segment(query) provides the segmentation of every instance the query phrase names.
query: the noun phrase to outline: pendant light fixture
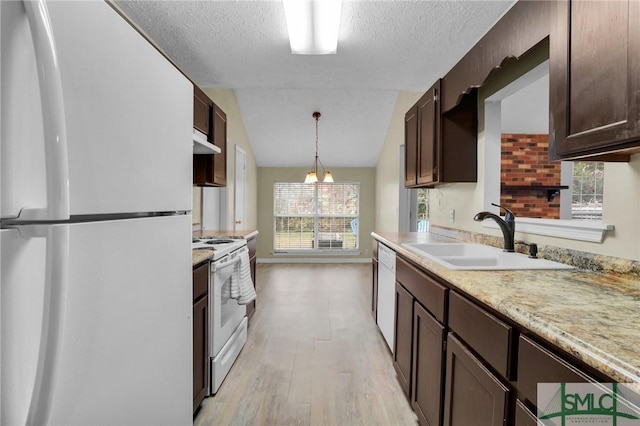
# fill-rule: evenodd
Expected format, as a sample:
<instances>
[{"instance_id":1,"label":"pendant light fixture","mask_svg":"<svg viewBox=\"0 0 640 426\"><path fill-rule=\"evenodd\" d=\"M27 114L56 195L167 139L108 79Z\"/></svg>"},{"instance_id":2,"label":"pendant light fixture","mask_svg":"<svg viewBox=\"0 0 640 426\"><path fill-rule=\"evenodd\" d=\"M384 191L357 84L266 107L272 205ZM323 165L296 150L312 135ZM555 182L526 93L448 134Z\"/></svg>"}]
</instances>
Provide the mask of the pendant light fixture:
<instances>
[{"instance_id":1,"label":"pendant light fixture","mask_svg":"<svg viewBox=\"0 0 640 426\"><path fill-rule=\"evenodd\" d=\"M304 183L315 183L319 181L318 176L318 165L320 165L322 172L322 182L329 183L334 182L333 177L330 171L325 171L324 167L319 159L318 152L318 122L321 115L320 112L315 112L311 115L315 120L316 135L315 142L315 156L312 168L307 174Z\"/></svg>"}]
</instances>

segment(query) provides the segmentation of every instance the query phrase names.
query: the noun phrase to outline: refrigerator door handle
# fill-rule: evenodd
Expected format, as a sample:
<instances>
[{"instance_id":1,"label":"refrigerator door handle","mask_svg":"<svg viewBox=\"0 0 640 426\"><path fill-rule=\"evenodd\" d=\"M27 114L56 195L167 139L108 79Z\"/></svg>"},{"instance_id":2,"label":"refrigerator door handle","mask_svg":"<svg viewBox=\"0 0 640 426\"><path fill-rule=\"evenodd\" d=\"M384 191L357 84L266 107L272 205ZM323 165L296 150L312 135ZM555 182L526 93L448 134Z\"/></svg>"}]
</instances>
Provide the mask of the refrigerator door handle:
<instances>
[{"instance_id":1,"label":"refrigerator door handle","mask_svg":"<svg viewBox=\"0 0 640 426\"><path fill-rule=\"evenodd\" d=\"M46 208L38 208L26 207L21 210L18 221L52 221L69 219L69 175L66 125L62 84L54 37L47 6L44 0L36 1L23 1L34 44L40 89L44 132L47 205Z\"/></svg>"},{"instance_id":2,"label":"refrigerator door handle","mask_svg":"<svg viewBox=\"0 0 640 426\"><path fill-rule=\"evenodd\" d=\"M57 375L59 368L63 334L69 271L69 226L65 225L58 226L39 226L17 227L23 237L32 238L46 238L45 284L44 290L42 323L38 358L32 395L27 415L26 425L44 425L48 423Z\"/></svg>"}]
</instances>

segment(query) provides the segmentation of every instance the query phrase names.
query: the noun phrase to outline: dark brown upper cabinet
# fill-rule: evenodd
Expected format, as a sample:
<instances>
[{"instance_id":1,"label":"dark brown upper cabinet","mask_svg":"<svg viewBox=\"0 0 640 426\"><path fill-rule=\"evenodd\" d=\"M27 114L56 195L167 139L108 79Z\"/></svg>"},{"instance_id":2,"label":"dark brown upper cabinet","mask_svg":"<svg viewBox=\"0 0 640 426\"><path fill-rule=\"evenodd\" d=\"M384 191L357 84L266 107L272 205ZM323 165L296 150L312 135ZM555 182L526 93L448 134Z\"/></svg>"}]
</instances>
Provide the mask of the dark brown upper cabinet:
<instances>
[{"instance_id":1,"label":"dark brown upper cabinet","mask_svg":"<svg viewBox=\"0 0 640 426\"><path fill-rule=\"evenodd\" d=\"M439 108L440 80L438 80L405 115L405 187L413 187L431 184L437 181L437 175L438 143L440 127L440 113Z\"/></svg>"},{"instance_id":2,"label":"dark brown upper cabinet","mask_svg":"<svg viewBox=\"0 0 640 426\"><path fill-rule=\"evenodd\" d=\"M619 156L599 157L604 160L628 161L628 154L640 152L640 30L640 1L630 0L609 2L589 1L563 1L551 2L550 53L550 153L553 159L576 159L614 153Z\"/></svg>"},{"instance_id":3,"label":"dark brown upper cabinet","mask_svg":"<svg viewBox=\"0 0 640 426\"><path fill-rule=\"evenodd\" d=\"M431 184L437 181L438 177L438 161L439 151L440 111L439 109L440 81L439 79L423 96L417 103L419 128L418 137L418 142L417 185Z\"/></svg>"},{"instance_id":4,"label":"dark brown upper cabinet","mask_svg":"<svg viewBox=\"0 0 640 426\"><path fill-rule=\"evenodd\" d=\"M480 40L444 77L442 82L443 92L441 99L441 111L448 111L460 103L463 97L470 93L472 89L481 87L492 72L499 70L505 60L518 59L539 43L549 37L549 12L551 2L532 0L519 0Z\"/></svg>"},{"instance_id":5,"label":"dark brown upper cabinet","mask_svg":"<svg viewBox=\"0 0 640 426\"><path fill-rule=\"evenodd\" d=\"M418 104L415 104L405 115L405 187L408 188L413 187L417 185L418 144L418 131L419 127L418 120Z\"/></svg>"},{"instance_id":6,"label":"dark brown upper cabinet","mask_svg":"<svg viewBox=\"0 0 640 426\"><path fill-rule=\"evenodd\" d=\"M219 107L200 89L194 85L194 128L205 134L208 141L220 148L221 152L217 154L206 155L200 154L193 156L193 184L200 186L214 186L221 187L226 186L227 182L226 177L227 170L226 157L227 122L226 115L223 110Z\"/></svg>"},{"instance_id":7,"label":"dark brown upper cabinet","mask_svg":"<svg viewBox=\"0 0 640 426\"><path fill-rule=\"evenodd\" d=\"M405 115L405 187L432 187L438 184L454 182L476 182L477 142L477 97L468 96L449 112L442 114L440 108L441 80L438 80Z\"/></svg>"},{"instance_id":8,"label":"dark brown upper cabinet","mask_svg":"<svg viewBox=\"0 0 640 426\"><path fill-rule=\"evenodd\" d=\"M211 142L210 131L210 125L213 108L213 103L205 93L198 87L194 85L194 110L193 127L206 135L209 142Z\"/></svg>"},{"instance_id":9,"label":"dark brown upper cabinet","mask_svg":"<svg viewBox=\"0 0 640 426\"><path fill-rule=\"evenodd\" d=\"M214 104L213 115L213 144L217 146L221 149L221 153L213 155L213 184L219 186L226 186L227 182L227 118L225 113L221 108Z\"/></svg>"}]
</instances>

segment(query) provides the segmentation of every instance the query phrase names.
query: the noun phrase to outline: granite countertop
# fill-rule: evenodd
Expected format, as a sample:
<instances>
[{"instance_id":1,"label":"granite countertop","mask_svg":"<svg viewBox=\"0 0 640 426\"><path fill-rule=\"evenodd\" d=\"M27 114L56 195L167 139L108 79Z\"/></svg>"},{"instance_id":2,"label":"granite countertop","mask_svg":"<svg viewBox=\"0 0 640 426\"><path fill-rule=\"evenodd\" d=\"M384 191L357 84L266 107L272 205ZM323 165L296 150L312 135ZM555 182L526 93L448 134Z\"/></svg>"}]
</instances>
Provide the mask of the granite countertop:
<instances>
[{"instance_id":1,"label":"granite countertop","mask_svg":"<svg viewBox=\"0 0 640 426\"><path fill-rule=\"evenodd\" d=\"M401 244L412 242L461 242L444 237L426 233L373 232L373 238L387 245L399 254L441 277L453 286L472 296L556 346L565 350L616 381L622 383L634 383L635 390L640 390L640 325L637 318L640 307L640 286L637 280L576 269L572 270L465 271L451 270L404 248Z\"/></svg>"},{"instance_id":2,"label":"granite countertop","mask_svg":"<svg viewBox=\"0 0 640 426\"><path fill-rule=\"evenodd\" d=\"M193 232L192 237L227 237L249 239L258 236L258 230L253 230L231 231L225 230L219 230L215 231L199 231ZM201 249L192 250L192 266L195 266L209 259L213 256L213 250Z\"/></svg>"},{"instance_id":3,"label":"granite countertop","mask_svg":"<svg viewBox=\"0 0 640 426\"><path fill-rule=\"evenodd\" d=\"M209 259L213 256L213 250L203 249L194 249L196 250L192 250L192 266L196 267L195 266Z\"/></svg>"}]
</instances>

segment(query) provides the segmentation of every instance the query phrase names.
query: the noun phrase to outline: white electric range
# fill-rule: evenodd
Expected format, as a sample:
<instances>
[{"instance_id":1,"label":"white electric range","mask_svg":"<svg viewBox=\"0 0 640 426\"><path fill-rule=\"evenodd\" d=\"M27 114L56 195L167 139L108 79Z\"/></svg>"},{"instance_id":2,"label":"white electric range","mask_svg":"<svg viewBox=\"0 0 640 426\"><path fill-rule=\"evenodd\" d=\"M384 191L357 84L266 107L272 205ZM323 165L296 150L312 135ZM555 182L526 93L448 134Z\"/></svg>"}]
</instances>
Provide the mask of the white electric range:
<instances>
[{"instance_id":1,"label":"white electric range","mask_svg":"<svg viewBox=\"0 0 640 426\"><path fill-rule=\"evenodd\" d=\"M238 268L241 260L240 252L247 247L245 238L217 237L193 237L192 249L208 249L214 252L210 262L209 296L209 344L210 366L209 395L214 395L221 385L247 340L247 331L248 321L246 317L246 305L239 305L236 300L231 298L231 278L234 268Z\"/></svg>"}]
</instances>

